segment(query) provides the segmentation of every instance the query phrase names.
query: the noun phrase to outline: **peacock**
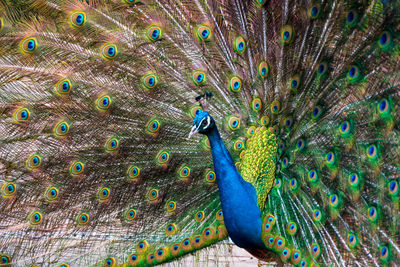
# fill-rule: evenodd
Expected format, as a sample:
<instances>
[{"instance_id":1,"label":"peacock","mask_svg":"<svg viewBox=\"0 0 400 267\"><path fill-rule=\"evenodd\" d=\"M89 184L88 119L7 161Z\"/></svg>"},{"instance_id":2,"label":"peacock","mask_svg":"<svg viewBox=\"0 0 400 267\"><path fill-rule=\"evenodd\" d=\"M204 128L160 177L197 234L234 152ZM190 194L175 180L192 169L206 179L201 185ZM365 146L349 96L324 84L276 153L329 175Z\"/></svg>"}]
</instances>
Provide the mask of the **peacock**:
<instances>
[{"instance_id":1,"label":"peacock","mask_svg":"<svg viewBox=\"0 0 400 267\"><path fill-rule=\"evenodd\" d=\"M229 238L237 245L264 261L297 266L398 266L400 260L400 1L367 0L22 0L1 0L0 9L0 266L151 266L173 261Z\"/></svg>"}]
</instances>

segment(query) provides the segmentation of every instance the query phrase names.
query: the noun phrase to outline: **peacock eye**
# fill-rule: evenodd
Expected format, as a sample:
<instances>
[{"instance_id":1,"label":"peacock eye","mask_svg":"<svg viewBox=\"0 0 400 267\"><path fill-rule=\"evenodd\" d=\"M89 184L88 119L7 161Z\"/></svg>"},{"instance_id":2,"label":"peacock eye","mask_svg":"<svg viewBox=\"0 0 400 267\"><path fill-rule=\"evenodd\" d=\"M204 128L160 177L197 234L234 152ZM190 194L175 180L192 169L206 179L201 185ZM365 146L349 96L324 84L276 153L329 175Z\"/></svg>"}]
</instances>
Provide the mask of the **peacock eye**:
<instances>
[{"instance_id":1,"label":"peacock eye","mask_svg":"<svg viewBox=\"0 0 400 267\"><path fill-rule=\"evenodd\" d=\"M206 126L207 125L207 121L205 120L202 121L202 126Z\"/></svg>"}]
</instances>

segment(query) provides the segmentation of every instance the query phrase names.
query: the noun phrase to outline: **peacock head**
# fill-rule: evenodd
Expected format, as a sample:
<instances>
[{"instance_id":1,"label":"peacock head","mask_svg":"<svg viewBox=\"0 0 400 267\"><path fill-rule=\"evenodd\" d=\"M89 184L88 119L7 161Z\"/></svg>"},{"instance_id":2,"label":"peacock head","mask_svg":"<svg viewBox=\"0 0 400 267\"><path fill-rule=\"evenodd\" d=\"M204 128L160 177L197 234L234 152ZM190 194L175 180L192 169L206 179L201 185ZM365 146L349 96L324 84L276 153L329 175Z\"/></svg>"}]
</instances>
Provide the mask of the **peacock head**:
<instances>
[{"instance_id":1,"label":"peacock head","mask_svg":"<svg viewBox=\"0 0 400 267\"><path fill-rule=\"evenodd\" d=\"M210 132L215 126L215 122L214 120L208 112L202 112L198 114L197 114L193 122L193 126L189 135L189 138L193 135L197 133L206 134Z\"/></svg>"}]
</instances>

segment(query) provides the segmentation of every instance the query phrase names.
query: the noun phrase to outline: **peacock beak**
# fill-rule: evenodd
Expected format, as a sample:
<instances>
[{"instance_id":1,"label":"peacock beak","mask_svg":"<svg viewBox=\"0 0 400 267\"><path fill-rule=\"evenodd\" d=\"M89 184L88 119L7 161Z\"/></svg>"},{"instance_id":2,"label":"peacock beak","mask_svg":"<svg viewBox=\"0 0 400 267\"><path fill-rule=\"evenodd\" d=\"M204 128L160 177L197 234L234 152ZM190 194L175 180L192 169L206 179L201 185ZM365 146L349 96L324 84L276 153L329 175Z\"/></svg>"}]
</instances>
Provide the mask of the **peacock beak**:
<instances>
[{"instance_id":1,"label":"peacock beak","mask_svg":"<svg viewBox=\"0 0 400 267\"><path fill-rule=\"evenodd\" d=\"M198 133L199 130L198 129L196 125L195 124L192 128L190 133L189 134L188 138L192 138L190 137L192 136L197 133Z\"/></svg>"}]
</instances>

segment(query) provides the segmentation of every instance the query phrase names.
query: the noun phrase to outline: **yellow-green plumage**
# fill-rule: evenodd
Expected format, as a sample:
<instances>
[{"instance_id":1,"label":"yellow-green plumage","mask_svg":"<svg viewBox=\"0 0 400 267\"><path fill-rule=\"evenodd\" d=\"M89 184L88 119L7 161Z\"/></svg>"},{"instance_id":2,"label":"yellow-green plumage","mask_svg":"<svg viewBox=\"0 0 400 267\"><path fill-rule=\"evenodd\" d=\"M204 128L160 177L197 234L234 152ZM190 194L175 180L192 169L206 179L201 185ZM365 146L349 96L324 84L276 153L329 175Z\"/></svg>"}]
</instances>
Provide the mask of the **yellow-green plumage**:
<instances>
[{"instance_id":1,"label":"yellow-green plumage","mask_svg":"<svg viewBox=\"0 0 400 267\"><path fill-rule=\"evenodd\" d=\"M360 1L199 0L195 1L112 0L68 1L53 0L23 1L3 0L0 7L0 265L26 266L149 266L174 260L230 237L240 242L254 227L231 227L233 209L223 210L219 193L225 190L217 173L235 175L238 169L243 179L232 183L238 191L231 192L232 198L250 205L255 198L257 218L252 218L253 205L239 215L239 223L246 219L260 223L255 242L263 248L244 247L260 259L302 266L395 266L400 264L399 216L400 108L399 70L400 2L382 0ZM208 111L215 121L226 150L222 149L212 158L215 148L208 137L187 138L193 123L202 111Z\"/></svg>"}]
</instances>

